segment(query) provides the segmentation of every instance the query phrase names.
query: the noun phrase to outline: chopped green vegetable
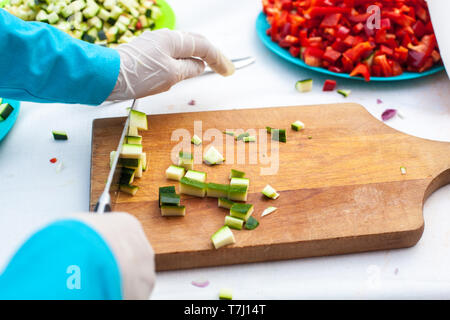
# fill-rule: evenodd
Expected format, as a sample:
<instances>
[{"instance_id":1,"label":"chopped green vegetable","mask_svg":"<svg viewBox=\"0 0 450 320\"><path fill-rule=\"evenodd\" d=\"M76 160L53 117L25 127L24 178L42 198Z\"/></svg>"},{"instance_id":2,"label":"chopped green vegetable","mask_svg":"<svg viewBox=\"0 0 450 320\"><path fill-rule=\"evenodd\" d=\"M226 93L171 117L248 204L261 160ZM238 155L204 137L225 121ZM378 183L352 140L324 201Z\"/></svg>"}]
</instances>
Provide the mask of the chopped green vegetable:
<instances>
[{"instance_id":1,"label":"chopped green vegetable","mask_svg":"<svg viewBox=\"0 0 450 320\"><path fill-rule=\"evenodd\" d=\"M235 217L229 216L225 216L225 225L230 227L231 228L239 230L241 230L244 224L244 220Z\"/></svg>"},{"instance_id":2,"label":"chopped green vegetable","mask_svg":"<svg viewBox=\"0 0 450 320\"><path fill-rule=\"evenodd\" d=\"M123 184L119 185L119 190L123 192L131 195L134 196L137 192L139 188L136 186L126 184Z\"/></svg>"},{"instance_id":3,"label":"chopped green vegetable","mask_svg":"<svg viewBox=\"0 0 450 320\"><path fill-rule=\"evenodd\" d=\"M312 139L312 136L308 136L308 139Z\"/></svg>"},{"instance_id":4,"label":"chopped green vegetable","mask_svg":"<svg viewBox=\"0 0 450 320\"><path fill-rule=\"evenodd\" d=\"M164 187L160 187L159 190L159 197L158 202L160 207L161 201L161 195L166 193L169 194L175 194L176 192L175 187L173 186L168 186Z\"/></svg>"},{"instance_id":5,"label":"chopped green vegetable","mask_svg":"<svg viewBox=\"0 0 450 320\"><path fill-rule=\"evenodd\" d=\"M269 185L266 185L262 191L263 194L267 197L272 199L276 199L280 196L279 195L275 189Z\"/></svg>"},{"instance_id":6,"label":"chopped green vegetable","mask_svg":"<svg viewBox=\"0 0 450 320\"><path fill-rule=\"evenodd\" d=\"M245 224L245 228L248 230L252 230L259 226L259 223L254 217L250 216L246 222Z\"/></svg>"},{"instance_id":7,"label":"chopped green vegetable","mask_svg":"<svg viewBox=\"0 0 450 320\"><path fill-rule=\"evenodd\" d=\"M128 131L128 136L139 136L138 132L138 128L136 127L129 126Z\"/></svg>"},{"instance_id":8,"label":"chopped green vegetable","mask_svg":"<svg viewBox=\"0 0 450 320\"><path fill-rule=\"evenodd\" d=\"M286 130L284 129L272 129L271 132L271 136L272 140L277 141L284 142L285 144L286 140Z\"/></svg>"},{"instance_id":9,"label":"chopped green vegetable","mask_svg":"<svg viewBox=\"0 0 450 320\"><path fill-rule=\"evenodd\" d=\"M337 90L337 93L341 94L342 96L347 97L350 95L351 91L352 90L344 90L340 89L342 90Z\"/></svg>"},{"instance_id":10,"label":"chopped green vegetable","mask_svg":"<svg viewBox=\"0 0 450 320\"><path fill-rule=\"evenodd\" d=\"M145 171L147 170L147 155L144 151L141 155L141 158L142 170Z\"/></svg>"},{"instance_id":11,"label":"chopped green vegetable","mask_svg":"<svg viewBox=\"0 0 450 320\"><path fill-rule=\"evenodd\" d=\"M232 290L227 288L221 288L219 292L219 299L226 300L232 300Z\"/></svg>"},{"instance_id":12,"label":"chopped green vegetable","mask_svg":"<svg viewBox=\"0 0 450 320\"><path fill-rule=\"evenodd\" d=\"M175 205L177 206L169 205L162 205L161 208L161 215L164 216L185 216L186 209L185 206Z\"/></svg>"},{"instance_id":13,"label":"chopped green vegetable","mask_svg":"<svg viewBox=\"0 0 450 320\"><path fill-rule=\"evenodd\" d=\"M202 142L201 138L196 135L193 135L192 140L191 138L191 143L193 143L195 145L200 145Z\"/></svg>"},{"instance_id":14,"label":"chopped green vegetable","mask_svg":"<svg viewBox=\"0 0 450 320\"><path fill-rule=\"evenodd\" d=\"M402 166L401 165L400 170L402 175L405 175L406 173L406 167Z\"/></svg>"},{"instance_id":15,"label":"chopped green vegetable","mask_svg":"<svg viewBox=\"0 0 450 320\"><path fill-rule=\"evenodd\" d=\"M249 217L250 217L254 210L254 206L252 204L236 203L231 207L230 212L230 216L238 218L247 221Z\"/></svg>"},{"instance_id":16,"label":"chopped green vegetable","mask_svg":"<svg viewBox=\"0 0 450 320\"><path fill-rule=\"evenodd\" d=\"M182 167L188 170L192 170L193 169L194 159L193 161L193 156L191 153L187 152L180 151L179 154L178 166Z\"/></svg>"},{"instance_id":17,"label":"chopped green vegetable","mask_svg":"<svg viewBox=\"0 0 450 320\"><path fill-rule=\"evenodd\" d=\"M223 226L211 236L211 240L215 248L218 249L226 245L235 243L235 239L233 234L231 230L228 226Z\"/></svg>"},{"instance_id":18,"label":"chopped green vegetable","mask_svg":"<svg viewBox=\"0 0 450 320\"><path fill-rule=\"evenodd\" d=\"M244 178L245 176L245 172L239 171L240 170L231 169L231 171L229 179L236 178Z\"/></svg>"},{"instance_id":19,"label":"chopped green vegetable","mask_svg":"<svg viewBox=\"0 0 450 320\"><path fill-rule=\"evenodd\" d=\"M272 128L267 126L266 129L267 133L271 133Z\"/></svg>"},{"instance_id":20,"label":"chopped green vegetable","mask_svg":"<svg viewBox=\"0 0 450 320\"><path fill-rule=\"evenodd\" d=\"M166 175L167 179L176 180L176 181L180 181L183 176L184 176L185 170L183 167L176 166L174 165L170 165L166 171Z\"/></svg>"},{"instance_id":21,"label":"chopped green vegetable","mask_svg":"<svg viewBox=\"0 0 450 320\"><path fill-rule=\"evenodd\" d=\"M186 179L187 178L201 182L206 182L207 174L207 173L199 171L192 170L188 170L185 175Z\"/></svg>"},{"instance_id":22,"label":"chopped green vegetable","mask_svg":"<svg viewBox=\"0 0 450 320\"><path fill-rule=\"evenodd\" d=\"M247 186L235 185L230 185L228 193L228 198L229 200L240 201L247 201L248 192L248 188Z\"/></svg>"},{"instance_id":23,"label":"chopped green vegetable","mask_svg":"<svg viewBox=\"0 0 450 320\"><path fill-rule=\"evenodd\" d=\"M207 186L205 183L194 180L184 177L182 177L180 181L180 193L194 196L199 197L204 197L206 196L206 192Z\"/></svg>"},{"instance_id":24,"label":"chopped green vegetable","mask_svg":"<svg viewBox=\"0 0 450 320\"><path fill-rule=\"evenodd\" d=\"M141 158L142 150L142 145L138 144L123 144L120 156L120 158L126 158L139 159Z\"/></svg>"},{"instance_id":25,"label":"chopped green vegetable","mask_svg":"<svg viewBox=\"0 0 450 320\"><path fill-rule=\"evenodd\" d=\"M298 120L296 121L295 122L291 124L291 128L296 131L299 131L305 128L304 122L303 124L302 122Z\"/></svg>"},{"instance_id":26,"label":"chopped green vegetable","mask_svg":"<svg viewBox=\"0 0 450 320\"><path fill-rule=\"evenodd\" d=\"M180 204L180 196L174 193L161 193L160 196L160 206L179 206Z\"/></svg>"},{"instance_id":27,"label":"chopped green vegetable","mask_svg":"<svg viewBox=\"0 0 450 320\"><path fill-rule=\"evenodd\" d=\"M227 135L233 136L234 138L235 134L233 131L224 131L223 133Z\"/></svg>"},{"instance_id":28,"label":"chopped green vegetable","mask_svg":"<svg viewBox=\"0 0 450 320\"><path fill-rule=\"evenodd\" d=\"M128 144L142 144L142 136L132 136L128 135L127 137L126 135L126 140Z\"/></svg>"},{"instance_id":29,"label":"chopped green vegetable","mask_svg":"<svg viewBox=\"0 0 450 320\"><path fill-rule=\"evenodd\" d=\"M269 207L267 208L262 212L261 217L262 217L271 213L277 210L277 208L275 207Z\"/></svg>"},{"instance_id":30,"label":"chopped green vegetable","mask_svg":"<svg viewBox=\"0 0 450 320\"><path fill-rule=\"evenodd\" d=\"M313 82L313 80L311 79L303 79L305 80L300 80L296 82L295 86L296 90L303 93L304 92L308 92L312 90Z\"/></svg>"},{"instance_id":31,"label":"chopped green vegetable","mask_svg":"<svg viewBox=\"0 0 450 320\"><path fill-rule=\"evenodd\" d=\"M66 132L62 131L52 131L53 136L55 140L68 140L68 136Z\"/></svg>"},{"instance_id":32,"label":"chopped green vegetable","mask_svg":"<svg viewBox=\"0 0 450 320\"><path fill-rule=\"evenodd\" d=\"M247 136L249 137L244 137L242 140L245 142L256 142L256 137L254 136Z\"/></svg>"},{"instance_id":33,"label":"chopped green vegetable","mask_svg":"<svg viewBox=\"0 0 450 320\"><path fill-rule=\"evenodd\" d=\"M8 103L4 103L0 104L0 121L3 121L7 119L13 111L15 109Z\"/></svg>"},{"instance_id":34,"label":"chopped green vegetable","mask_svg":"<svg viewBox=\"0 0 450 320\"><path fill-rule=\"evenodd\" d=\"M228 196L229 186L229 185L224 184L208 183L207 188L207 196L210 197L223 198Z\"/></svg>"},{"instance_id":35,"label":"chopped green vegetable","mask_svg":"<svg viewBox=\"0 0 450 320\"><path fill-rule=\"evenodd\" d=\"M121 172L119 180L119 185L130 185L133 183L135 174L135 169L127 168L123 167L121 170Z\"/></svg>"},{"instance_id":36,"label":"chopped green vegetable","mask_svg":"<svg viewBox=\"0 0 450 320\"><path fill-rule=\"evenodd\" d=\"M247 178L231 178L230 185L231 186L249 186L249 179Z\"/></svg>"},{"instance_id":37,"label":"chopped green vegetable","mask_svg":"<svg viewBox=\"0 0 450 320\"><path fill-rule=\"evenodd\" d=\"M223 197L218 199L218 207L229 209L231 209L232 205L236 204L232 201L231 201L226 198Z\"/></svg>"},{"instance_id":38,"label":"chopped green vegetable","mask_svg":"<svg viewBox=\"0 0 450 320\"><path fill-rule=\"evenodd\" d=\"M208 165L213 165L222 163L224 160L224 159L221 153L213 146L211 146L204 155L204 159L205 163L210 164Z\"/></svg>"},{"instance_id":39,"label":"chopped green vegetable","mask_svg":"<svg viewBox=\"0 0 450 320\"><path fill-rule=\"evenodd\" d=\"M138 129L142 130L146 130L148 129L147 116L145 113L135 110L131 110L130 117L130 127L135 127Z\"/></svg>"},{"instance_id":40,"label":"chopped green vegetable","mask_svg":"<svg viewBox=\"0 0 450 320\"><path fill-rule=\"evenodd\" d=\"M240 134L234 138L238 141L241 140L242 140L246 137L249 137L250 135L250 133L246 132L241 134Z\"/></svg>"}]
</instances>

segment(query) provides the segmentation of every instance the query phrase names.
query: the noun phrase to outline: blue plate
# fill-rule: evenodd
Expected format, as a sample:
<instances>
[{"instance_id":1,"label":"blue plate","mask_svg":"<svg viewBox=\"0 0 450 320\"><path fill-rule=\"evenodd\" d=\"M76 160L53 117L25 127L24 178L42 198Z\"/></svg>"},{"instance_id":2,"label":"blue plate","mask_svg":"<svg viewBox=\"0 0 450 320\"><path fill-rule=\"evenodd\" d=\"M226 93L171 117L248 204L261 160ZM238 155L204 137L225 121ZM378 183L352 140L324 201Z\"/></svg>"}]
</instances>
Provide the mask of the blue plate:
<instances>
[{"instance_id":1,"label":"blue plate","mask_svg":"<svg viewBox=\"0 0 450 320\"><path fill-rule=\"evenodd\" d=\"M0 121L0 141L5 137L13 126L18 116L18 115L20 108L20 102L12 100L4 99L3 98L3 103L7 102L8 103L14 108L14 110L6 120L2 121Z\"/></svg>"},{"instance_id":2,"label":"blue plate","mask_svg":"<svg viewBox=\"0 0 450 320\"><path fill-rule=\"evenodd\" d=\"M348 79L365 80L361 77L353 77L345 73L336 73L320 67L312 67L303 62L300 58L296 58L291 55L288 50L282 48L276 43L272 41L270 37L265 33L270 26L266 19L266 16L261 11L256 21L256 30L260 39L266 47L284 59L297 65L311 70L326 74ZM422 73L404 72L402 75L390 77L371 77L369 81L396 81L407 80L424 77L444 70L444 67L437 65Z\"/></svg>"}]
</instances>

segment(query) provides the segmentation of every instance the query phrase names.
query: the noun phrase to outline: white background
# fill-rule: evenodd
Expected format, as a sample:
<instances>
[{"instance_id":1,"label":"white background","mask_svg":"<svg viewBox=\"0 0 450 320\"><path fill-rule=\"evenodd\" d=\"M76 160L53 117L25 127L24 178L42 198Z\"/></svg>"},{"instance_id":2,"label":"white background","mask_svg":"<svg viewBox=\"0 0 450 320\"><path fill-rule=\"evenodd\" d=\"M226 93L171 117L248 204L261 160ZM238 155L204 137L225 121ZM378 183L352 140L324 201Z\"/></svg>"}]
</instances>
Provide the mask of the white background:
<instances>
[{"instance_id":1,"label":"white background","mask_svg":"<svg viewBox=\"0 0 450 320\"><path fill-rule=\"evenodd\" d=\"M346 99L334 92L321 92L324 76L302 69L282 60L267 50L257 38L254 25L261 8L260 1L225 1L178 0L169 2L177 14L177 29L203 33L231 58L250 55L256 57L256 63L228 78L212 75L189 80L175 86L168 92L141 101L140 109L150 114L241 108L345 102L358 102L365 106L372 115L378 118L386 108L397 108L405 119L395 118L386 123L392 127L415 136L442 141L450 141L450 82L446 74L442 73L422 79L400 83L368 83L338 79L339 88L352 90L351 96ZM337 256L158 273L152 299L217 299L219 288L228 287L234 290L234 299L333 299L450 298L450 185L433 193L424 206L425 230L422 238L414 248ZM10 133L0 145L0 266L4 266L15 251L31 232L48 221L88 209L89 193L91 125L94 118L125 115L127 104L98 107L71 105L22 103L18 121ZM294 84L298 79L314 78L313 92L301 94L295 91ZM53 129L67 130L70 141L60 143L53 141L51 133ZM64 162L64 168L59 174L48 160L54 156ZM207 279L211 284L205 288L198 288L191 285L192 280ZM193 98L196 102L195 107L187 104ZM384 103L376 104L377 97Z\"/></svg>"}]
</instances>

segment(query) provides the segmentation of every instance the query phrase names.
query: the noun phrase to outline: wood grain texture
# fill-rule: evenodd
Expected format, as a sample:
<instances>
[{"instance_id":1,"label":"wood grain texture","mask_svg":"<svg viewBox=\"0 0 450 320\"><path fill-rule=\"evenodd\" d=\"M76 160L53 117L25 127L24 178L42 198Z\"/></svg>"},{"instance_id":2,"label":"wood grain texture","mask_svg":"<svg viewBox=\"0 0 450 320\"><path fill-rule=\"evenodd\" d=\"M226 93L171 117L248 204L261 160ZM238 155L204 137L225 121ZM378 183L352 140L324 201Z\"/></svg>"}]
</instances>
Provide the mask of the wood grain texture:
<instances>
[{"instance_id":1,"label":"wood grain texture","mask_svg":"<svg viewBox=\"0 0 450 320\"><path fill-rule=\"evenodd\" d=\"M373 117L359 104L334 104L328 105L283 107L174 114L148 115L149 131L142 131L144 148L150 160L149 169L136 183L140 189L135 197L119 194L113 210L130 212L140 220L155 251L157 270L168 270L349 253L414 246L421 237L424 226L422 210L424 201L433 191L450 182L450 143L431 141L410 136L396 131ZM187 208L185 217L161 217L158 205L158 187L173 185L179 190L178 183L165 179L165 170L172 163L171 152L180 141L171 141L172 133L184 129L192 136L195 121L201 121L203 145L195 146L188 144L198 161L211 142L206 139L215 127L221 131L228 129L255 130L258 142L245 144L216 138L212 143L221 149L226 158L225 164L211 167L204 164L196 164L195 169L208 172L208 182L227 183L231 168L245 171L251 180L248 201L255 206L254 217L260 221L260 226L254 230L233 231L237 243L215 251L209 237L222 226L227 210L217 207L217 198L200 199L182 195L182 202ZM95 204L104 186L109 169L109 153L116 147L125 118L94 119L92 144L91 207ZM267 134L259 131L267 126L287 129L287 143L272 144ZM282 195L276 200L267 200L260 192L267 183L273 186ZM266 170L271 166L268 160L274 157L279 151L278 172L273 175L261 175L261 169ZM298 119L305 123L306 129L300 132L290 130L290 124ZM278 206L278 211L261 218L260 214L268 206ZM406 167L407 175L401 175L400 166ZM256 151L256 158L251 155L250 150ZM243 157L246 163L236 163ZM268 151L264 141L268 138Z\"/></svg>"}]
</instances>

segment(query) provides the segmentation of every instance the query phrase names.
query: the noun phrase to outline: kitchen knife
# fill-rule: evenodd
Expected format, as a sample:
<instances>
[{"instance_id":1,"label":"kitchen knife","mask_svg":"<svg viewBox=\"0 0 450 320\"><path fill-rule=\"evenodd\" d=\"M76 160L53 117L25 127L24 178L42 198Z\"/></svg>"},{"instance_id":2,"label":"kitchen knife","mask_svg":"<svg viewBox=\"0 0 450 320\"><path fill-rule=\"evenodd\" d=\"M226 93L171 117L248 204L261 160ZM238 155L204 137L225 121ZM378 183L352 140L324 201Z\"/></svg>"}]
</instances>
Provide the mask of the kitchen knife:
<instances>
[{"instance_id":1,"label":"kitchen knife","mask_svg":"<svg viewBox=\"0 0 450 320\"><path fill-rule=\"evenodd\" d=\"M134 99L126 120L113 161L112 160L110 171L106 182L105 187L103 192L99 198L97 203L94 209L94 212L102 214L102 213L111 212L111 198L117 199L119 191L119 181L121 169L118 165L118 161L120 154L122 150L122 146L125 138L127 134L129 125L131 112L135 109L137 103L137 99Z\"/></svg>"}]
</instances>

